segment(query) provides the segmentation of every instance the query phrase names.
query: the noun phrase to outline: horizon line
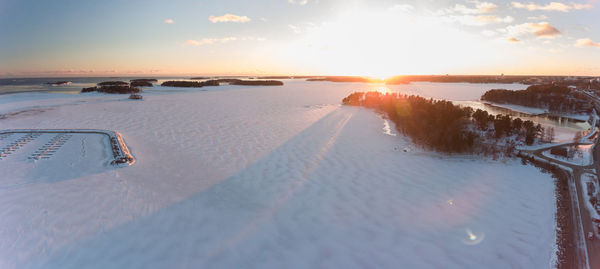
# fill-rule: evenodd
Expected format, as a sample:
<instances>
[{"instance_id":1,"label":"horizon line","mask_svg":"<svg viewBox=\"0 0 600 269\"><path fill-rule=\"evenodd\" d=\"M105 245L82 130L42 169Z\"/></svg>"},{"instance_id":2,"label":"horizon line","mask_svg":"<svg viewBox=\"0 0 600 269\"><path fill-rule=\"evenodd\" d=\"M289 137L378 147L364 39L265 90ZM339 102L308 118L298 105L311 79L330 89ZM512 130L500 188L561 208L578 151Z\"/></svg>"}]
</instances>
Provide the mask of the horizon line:
<instances>
[{"instance_id":1,"label":"horizon line","mask_svg":"<svg viewBox=\"0 0 600 269\"><path fill-rule=\"evenodd\" d=\"M266 74L257 75L239 74L213 74L209 75L203 74L163 74L159 75L143 74L136 75L130 74L126 74L110 75L106 74L102 75L90 75L78 74L69 76L65 75L35 76L37 75L9 76L0 76L0 79L13 79L58 78L134 78L138 77L147 78L151 77L154 78L190 77L208 77L212 78L219 77L358 77L384 80L397 77L418 76L453 76L457 77L464 76L471 76L475 77L479 76L484 77L494 76L515 77L600 77L600 74L592 75L562 75L554 74L550 75L546 74L538 74L534 75L528 74L452 74L448 73L446 74L402 74L387 76L384 78L379 78L375 76L365 75L330 75L326 74L316 75Z\"/></svg>"}]
</instances>

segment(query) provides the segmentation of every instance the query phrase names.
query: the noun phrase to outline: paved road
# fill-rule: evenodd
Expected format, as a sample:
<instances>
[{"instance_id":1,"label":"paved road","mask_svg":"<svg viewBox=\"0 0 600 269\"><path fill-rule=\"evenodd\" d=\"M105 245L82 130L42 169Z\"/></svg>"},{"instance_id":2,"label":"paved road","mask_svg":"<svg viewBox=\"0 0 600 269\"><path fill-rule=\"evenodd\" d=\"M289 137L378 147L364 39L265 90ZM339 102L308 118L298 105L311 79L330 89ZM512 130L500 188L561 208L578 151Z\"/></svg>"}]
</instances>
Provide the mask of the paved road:
<instances>
[{"instance_id":1,"label":"paved road","mask_svg":"<svg viewBox=\"0 0 600 269\"><path fill-rule=\"evenodd\" d=\"M575 252L576 258L576 263L578 268L600 268L600 235L596 229L589 211L587 209L583 191L587 191L581 183L581 179L584 174L589 174L596 175L596 181L600 172L600 139L596 139L592 152L593 156L593 164L584 166L576 165L542 155L542 153L553 148L582 145L590 145L590 143L573 143L556 145L530 151L525 151L534 155L538 158L569 168L573 171L572 175L569 179L569 190L571 195L572 209L572 218L574 229L574 242L577 248ZM584 93L593 103L597 113L600 113L600 98ZM589 232L595 233L595 239L589 241L587 238ZM596 122L596 126L600 126Z\"/></svg>"}]
</instances>

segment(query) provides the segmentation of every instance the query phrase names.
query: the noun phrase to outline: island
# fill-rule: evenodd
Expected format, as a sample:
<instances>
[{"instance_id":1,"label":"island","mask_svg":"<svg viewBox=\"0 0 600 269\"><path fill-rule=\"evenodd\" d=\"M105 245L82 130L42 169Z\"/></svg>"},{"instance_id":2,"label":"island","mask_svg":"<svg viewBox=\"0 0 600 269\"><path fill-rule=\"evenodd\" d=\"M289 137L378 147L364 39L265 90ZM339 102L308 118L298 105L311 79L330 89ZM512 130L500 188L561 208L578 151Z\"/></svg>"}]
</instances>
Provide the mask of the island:
<instances>
[{"instance_id":1,"label":"island","mask_svg":"<svg viewBox=\"0 0 600 269\"><path fill-rule=\"evenodd\" d=\"M203 82L191 81L166 81L161 84L161 86L170 87L176 87L195 88L199 88L207 86L219 86L219 83L215 81L207 81Z\"/></svg>"},{"instance_id":2,"label":"island","mask_svg":"<svg viewBox=\"0 0 600 269\"><path fill-rule=\"evenodd\" d=\"M45 83L53 86L55 86L69 85L73 82L69 81L58 81L54 82L49 82Z\"/></svg>"},{"instance_id":3,"label":"island","mask_svg":"<svg viewBox=\"0 0 600 269\"><path fill-rule=\"evenodd\" d=\"M326 77L320 77L308 78L307 81L314 81L312 82L318 81L339 82L343 82L374 83L382 83L383 81L378 79L356 76L330 76Z\"/></svg>"},{"instance_id":4,"label":"island","mask_svg":"<svg viewBox=\"0 0 600 269\"><path fill-rule=\"evenodd\" d=\"M529 76L506 76L502 75L498 76L491 76L463 75L465 76L457 75L409 75L407 76L397 76L387 79L384 83L393 85L396 84L406 84L414 82L450 83L501 83L505 84L520 83L526 84L533 83L533 81L529 82L528 79L533 78Z\"/></svg>"},{"instance_id":5,"label":"island","mask_svg":"<svg viewBox=\"0 0 600 269\"><path fill-rule=\"evenodd\" d=\"M221 79L209 80L201 82L195 81L167 81L162 83L161 86L174 87L188 87L199 88L207 86L218 86L222 83L226 83L230 85L256 86L279 86L284 85L283 82L274 80L250 80L232 79L228 78L226 79Z\"/></svg>"},{"instance_id":6,"label":"island","mask_svg":"<svg viewBox=\"0 0 600 269\"><path fill-rule=\"evenodd\" d=\"M542 126L531 121L500 114L494 116L480 109L474 111L469 107L461 107L445 100L434 100L412 95L403 95L399 93L361 92L355 92L342 100L342 104L349 106L360 106L374 109L395 123L397 130L411 138L415 143L429 149L449 153L479 153L496 155L501 153L510 156L515 155L515 149L518 143L523 140L527 145L531 145L537 140L547 141L553 139L553 132L546 132ZM501 138L502 142L498 143Z\"/></svg>"},{"instance_id":7,"label":"island","mask_svg":"<svg viewBox=\"0 0 600 269\"><path fill-rule=\"evenodd\" d=\"M138 88L129 86L129 85L124 86L122 85L110 85L106 86L82 88L81 93L93 92L97 92L113 94L127 94L138 93L142 91Z\"/></svg>"},{"instance_id":8,"label":"island","mask_svg":"<svg viewBox=\"0 0 600 269\"><path fill-rule=\"evenodd\" d=\"M156 79L132 79L134 80L130 80L130 85L136 87L151 87L153 86L153 82L158 82L158 80Z\"/></svg>"},{"instance_id":9,"label":"island","mask_svg":"<svg viewBox=\"0 0 600 269\"><path fill-rule=\"evenodd\" d=\"M227 81L223 81L228 83L231 85L255 86L280 86L284 85L284 83L280 81L274 80L249 80L231 79L227 79Z\"/></svg>"},{"instance_id":10,"label":"island","mask_svg":"<svg viewBox=\"0 0 600 269\"><path fill-rule=\"evenodd\" d=\"M128 86L129 84L128 82L120 81L107 81L103 82L97 83L98 86Z\"/></svg>"},{"instance_id":11,"label":"island","mask_svg":"<svg viewBox=\"0 0 600 269\"><path fill-rule=\"evenodd\" d=\"M592 108L592 104L588 98L564 85L549 84L543 85L534 85L530 86L525 90L517 90L495 89L487 91L481 98L481 100L498 104L510 104L545 109L553 113L569 113L573 114L577 113L581 114L583 113L588 114Z\"/></svg>"}]
</instances>

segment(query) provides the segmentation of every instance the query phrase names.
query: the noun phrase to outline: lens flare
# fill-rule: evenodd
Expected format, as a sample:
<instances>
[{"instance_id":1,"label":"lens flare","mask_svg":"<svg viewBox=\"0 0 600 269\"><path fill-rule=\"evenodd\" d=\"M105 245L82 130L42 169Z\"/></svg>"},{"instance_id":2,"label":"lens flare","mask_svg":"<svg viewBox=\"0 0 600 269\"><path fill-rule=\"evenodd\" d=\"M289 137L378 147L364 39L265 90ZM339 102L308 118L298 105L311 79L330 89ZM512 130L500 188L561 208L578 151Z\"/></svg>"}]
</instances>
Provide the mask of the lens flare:
<instances>
[{"instance_id":1,"label":"lens flare","mask_svg":"<svg viewBox=\"0 0 600 269\"><path fill-rule=\"evenodd\" d=\"M476 234L472 232L470 228L467 228L466 231L468 238L464 239L463 238L463 243L467 244L468 245L476 245L482 242L483 241L485 236L484 233L482 233Z\"/></svg>"}]
</instances>

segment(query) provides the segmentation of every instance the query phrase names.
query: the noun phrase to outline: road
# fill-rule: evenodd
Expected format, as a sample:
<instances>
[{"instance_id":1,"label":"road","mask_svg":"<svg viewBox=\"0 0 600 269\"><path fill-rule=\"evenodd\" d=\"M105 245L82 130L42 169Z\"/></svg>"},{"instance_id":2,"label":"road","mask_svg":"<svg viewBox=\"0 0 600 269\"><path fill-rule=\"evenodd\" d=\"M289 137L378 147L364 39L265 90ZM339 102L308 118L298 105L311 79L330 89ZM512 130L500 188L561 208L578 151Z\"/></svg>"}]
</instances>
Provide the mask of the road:
<instances>
[{"instance_id":1,"label":"road","mask_svg":"<svg viewBox=\"0 0 600 269\"><path fill-rule=\"evenodd\" d=\"M569 179L569 190L571 198L572 207L572 220L574 229L573 234L573 241L576 247L575 252L575 266L578 268L600 268L600 236L599 231L595 227L592 217L586 207L586 203L590 203L584 199L585 186L582 186L581 179L584 174L591 174L596 176L596 185L599 187L598 180L600 173L600 139L596 139L594 145L592 153L593 155L593 164L584 166L571 164L560 160L545 156L541 153L555 148L582 145L590 145L590 143L573 143L557 145L551 145L547 147L535 150L527 151L523 151L534 155L538 158L554 164L566 167L572 170L572 175ZM600 98L584 92L581 92L585 95L590 98L594 105L597 114L600 112ZM596 237L592 240L587 239L588 233L592 232ZM598 121L595 126L599 126Z\"/></svg>"}]
</instances>

